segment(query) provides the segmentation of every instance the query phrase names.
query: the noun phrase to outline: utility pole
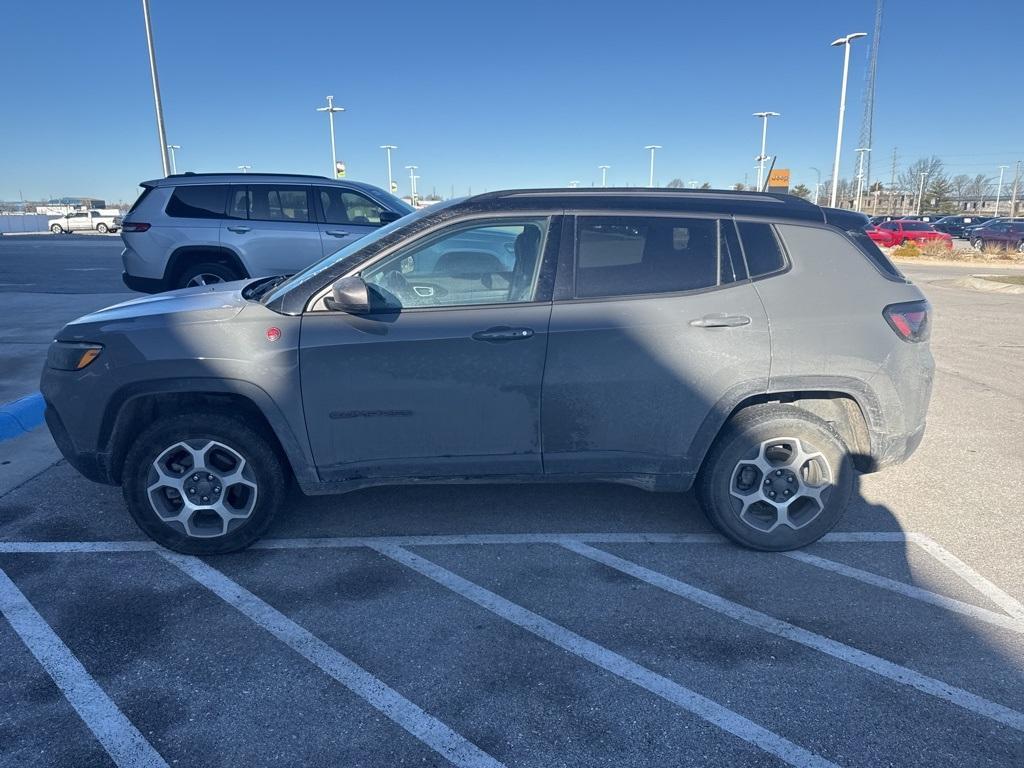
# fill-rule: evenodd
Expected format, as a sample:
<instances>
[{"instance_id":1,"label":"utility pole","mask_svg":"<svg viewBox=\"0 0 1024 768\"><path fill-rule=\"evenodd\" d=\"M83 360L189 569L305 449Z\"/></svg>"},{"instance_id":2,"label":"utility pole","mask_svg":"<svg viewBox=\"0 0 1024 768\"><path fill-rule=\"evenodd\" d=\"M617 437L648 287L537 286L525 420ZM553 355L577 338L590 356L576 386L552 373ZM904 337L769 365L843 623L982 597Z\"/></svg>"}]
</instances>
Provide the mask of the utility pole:
<instances>
[{"instance_id":1,"label":"utility pole","mask_svg":"<svg viewBox=\"0 0 1024 768\"><path fill-rule=\"evenodd\" d=\"M1006 165L999 165L999 180L997 188L997 193L995 205L994 217L998 217L999 213L999 207L1003 183L1004 171L1009 167Z\"/></svg>"},{"instance_id":2,"label":"utility pole","mask_svg":"<svg viewBox=\"0 0 1024 768\"><path fill-rule=\"evenodd\" d=\"M151 74L157 126L163 173L165 177L169 174L169 161L161 97L160 92L150 14L150 5L149 0L142 0L145 27Z\"/></svg>"},{"instance_id":3,"label":"utility pole","mask_svg":"<svg viewBox=\"0 0 1024 768\"><path fill-rule=\"evenodd\" d=\"M397 150L397 146L388 144L390 145L381 145L380 148L385 150L387 155L388 192L393 193L395 192L395 186L392 174L392 161L391 154L393 150Z\"/></svg>"},{"instance_id":4,"label":"utility pole","mask_svg":"<svg viewBox=\"0 0 1024 768\"><path fill-rule=\"evenodd\" d=\"M891 172L891 178L889 192L890 203L889 206L889 213L892 214L895 212L895 188L897 164L897 149L895 146L892 153Z\"/></svg>"},{"instance_id":5,"label":"utility pole","mask_svg":"<svg viewBox=\"0 0 1024 768\"><path fill-rule=\"evenodd\" d=\"M316 111L328 113L329 117L331 148L331 178L337 178L337 163L335 139L334 117L334 113L345 111L343 107L335 107L333 101L333 95L326 96L327 106L323 107L318 107Z\"/></svg>"},{"instance_id":6,"label":"utility pole","mask_svg":"<svg viewBox=\"0 0 1024 768\"><path fill-rule=\"evenodd\" d=\"M1016 217L1018 186L1021 167L1021 161L1017 160L1015 166L1015 171L1012 195L1010 209L1010 218L1012 219Z\"/></svg>"},{"instance_id":7,"label":"utility pole","mask_svg":"<svg viewBox=\"0 0 1024 768\"><path fill-rule=\"evenodd\" d=\"M855 210L860 212L861 210L864 176L864 156L871 151L870 148L861 147L856 149L859 157L859 165L857 177L857 188L855 202Z\"/></svg>"},{"instance_id":8,"label":"utility pole","mask_svg":"<svg viewBox=\"0 0 1024 768\"><path fill-rule=\"evenodd\" d=\"M648 145L643 148L650 151L650 156L649 187L654 187L654 173L655 151L662 148L661 145Z\"/></svg>"}]
</instances>

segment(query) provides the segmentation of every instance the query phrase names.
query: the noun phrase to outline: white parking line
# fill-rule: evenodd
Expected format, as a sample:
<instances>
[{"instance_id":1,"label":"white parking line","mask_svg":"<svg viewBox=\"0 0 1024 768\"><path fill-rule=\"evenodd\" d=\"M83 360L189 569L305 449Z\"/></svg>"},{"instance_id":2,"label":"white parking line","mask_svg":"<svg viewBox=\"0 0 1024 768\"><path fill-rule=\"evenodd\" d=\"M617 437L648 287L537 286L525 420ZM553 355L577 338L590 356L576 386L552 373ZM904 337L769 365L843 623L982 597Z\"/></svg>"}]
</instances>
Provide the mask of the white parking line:
<instances>
[{"instance_id":1,"label":"white parking line","mask_svg":"<svg viewBox=\"0 0 1024 768\"><path fill-rule=\"evenodd\" d=\"M398 546L378 543L371 546L374 550L416 571L483 608L549 642L692 713L731 734L793 765L802 768L836 768L835 764L797 745L731 710L557 624L472 582L420 556Z\"/></svg>"},{"instance_id":2,"label":"white parking line","mask_svg":"<svg viewBox=\"0 0 1024 768\"><path fill-rule=\"evenodd\" d=\"M908 686L1020 731L1024 731L1024 714L923 674L747 607L583 543L577 542L563 545L569 550L714 611L762 630L798 643L854 665L897 683Z\"/></svg>"},{"instance_id":3,"label":"white parking line","mask_svg":"<svg viewBox=\"0 0 1024 768\"><path fill-rule=\"evenodd\" d=\"M1024 633L1024 621L1002 614L902 582L838 562L800 551L779 553L791 559L914 599L981 621L986 622L1017 633Z\"/></svg>"},{"instance_id":4,"label":"white parking line","mask_svg":"<svg viewBox=\"0 0 1024 768\"><path fill-rule=\"evenodd\" d=\"M970 567L946 549L929 537L922 534L911 534L910 540L917 544L1008 613L1018 619L1024 621L1024 605Z\"/></svg>"},{"instance_id":5,"label":"white parking line","mask_svg":"<svg viewBox=\"0 0 1024 768\"><path fill-rule=\"evenodd\" d=\"M370 673L216 569L195 558L161 550L161 556L305 658L453 764L467 768L505 768L501 763L388 686Z\"/></svg>"},{"instance_id":6,"label":"white parking line","mask_svg":"<svg viewBox=\"0 0 1024 768\"><path fill-rule=\"evenodd\" d=\"M85 669L80 662L35 609L6 573L0 570L0 610L18 636L52 679L116 765L128 768L147 768L153 766L167 768L167 764Z\"/></svg>"}]
</instances>

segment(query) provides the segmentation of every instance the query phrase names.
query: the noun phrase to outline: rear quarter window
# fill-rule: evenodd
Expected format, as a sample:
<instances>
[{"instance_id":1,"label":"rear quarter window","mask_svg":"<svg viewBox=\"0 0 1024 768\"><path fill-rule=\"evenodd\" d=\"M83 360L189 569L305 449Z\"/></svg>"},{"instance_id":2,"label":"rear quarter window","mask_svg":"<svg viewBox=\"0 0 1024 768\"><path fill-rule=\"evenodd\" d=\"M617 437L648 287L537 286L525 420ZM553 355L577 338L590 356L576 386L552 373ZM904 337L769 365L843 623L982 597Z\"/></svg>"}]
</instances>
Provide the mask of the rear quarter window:
<instances>
[{"instance_id":1,"label":"rear quarter window","mask_svg":"<svg viewBox=\"0 0 1024 768\"><path fill-rule=\"evenodd\" d=\"M755 222L737 222L737 226L750 279L780 271L785 265L785 260L781 247L772 227L768 224Z\"/></svg>"},{"instance_id":2,"label":"rear quarter window","mask_svg":"<svg viewBox=\"0 0 1024 768\"><path fill-rule=\"evenodd\" d=\"M845 259L866 260L888 279L905 283L905 278L885 255L879 249L864 231L841 232L837 229L786 224L779 224L779 232L795 261L801 259L805 262L812 262L817 259L823 260L827 257L839 257Z\"/></svg>"},{"instance_id":3,"label":"rear quarter window","mask_svg":"<svg viewBox=\"0 0 1024 768\"><path fill-rule=\"evenodd\" d=\"M225 201L227 194L227 185L191 185L176 187L167 205L166 212L168 216L180 218L201 218L212 219L223 218L225 213Z\"/></svg>"}]
</instances>

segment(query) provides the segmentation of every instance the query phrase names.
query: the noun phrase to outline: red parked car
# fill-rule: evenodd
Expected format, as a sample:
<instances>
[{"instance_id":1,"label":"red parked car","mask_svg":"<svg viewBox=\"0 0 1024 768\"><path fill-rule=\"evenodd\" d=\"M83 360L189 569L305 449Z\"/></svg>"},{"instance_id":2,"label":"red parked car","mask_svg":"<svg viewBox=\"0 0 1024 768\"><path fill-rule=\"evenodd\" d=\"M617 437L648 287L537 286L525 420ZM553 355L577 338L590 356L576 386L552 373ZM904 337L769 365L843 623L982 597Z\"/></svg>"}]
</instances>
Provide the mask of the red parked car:
<instances>
[{"instance_id":1,"label":"red parked car","mask_svg":"<svg viewBox=\"0 0 1024 768\"><path fill-rule=\"evenodd\" d=\"M921 221L903 220L894 220L865 228L868 235L878 245L884 247L898 246L907 241L918 243L924 243L936 240L943 242L948 248L952 249L952 237L948 234L938 231L930 224Z\"/></svg>"}]
</instances>

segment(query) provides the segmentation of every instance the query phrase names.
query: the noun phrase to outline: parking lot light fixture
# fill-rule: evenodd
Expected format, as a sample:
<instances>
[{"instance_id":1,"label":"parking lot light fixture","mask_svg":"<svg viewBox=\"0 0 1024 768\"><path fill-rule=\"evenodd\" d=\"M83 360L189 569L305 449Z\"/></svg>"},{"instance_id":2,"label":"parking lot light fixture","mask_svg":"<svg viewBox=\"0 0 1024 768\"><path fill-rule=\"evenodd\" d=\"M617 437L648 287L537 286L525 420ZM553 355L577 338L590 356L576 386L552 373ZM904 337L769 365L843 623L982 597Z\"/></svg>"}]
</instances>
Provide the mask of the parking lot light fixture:
<instances>
[{"instance_id":1,"label":"parking lot light fixture","mask_svg":"<svg viewBox=\"0 0 1024 768\"><path fill-rule=\"evenodd\" d=\"M764 179L764 164L767 159L766 150L766 139L768 119L771 117L778 117L781 113L770 111L763 111L761 112L753 113L753 116L761 118L763 122L761 148L760 153L757 158L758 164L758 177L757 190L762 191Z\"/></svg>"},{"instance_id":2,"label":"parking lot light fixture","mask_svg":"<svg viewBox=\"0 0 1024 768\"><path fill-rule=\"evenodd\" d=\"M999 213L999 208L1003 183L1004 173L1008 166L1009 165L999 165L999 179L997 187L997 194L995 204L994 217L998 217Z\"/></svg>"},{"instance_id":3,"label":"parking lot light fixture","mask_svg":"<svg viewBox=\"0 0 1024 768\"><path fill-rule=\"evenodd\" d=\"M928 175L927 171L920 173L920 182L916 208L916 214L920 216L921 212L922 202L925 179Z\"/></svg>"},{"instance_id":4,"label":"parking lot light fixture","mask_svg":"<svg viewBox=\"0 0 1024 768\"><path fill-rule=\"evenodd\" d=\"M861 212L862 201L864 170L864 157L865 153L870 152L871 148L856 148L859 158L857 178L857 184L855 202L855 210Z\"/></svg>"},{"instance_id":5,"label":"parking lot light fixture","mask_svg":"<svg viewBox=\"0 0 1024 768\"><path fill-rule=\"evenodd\" d=\"M840 162L846 99L851 42L857 38L866 37L867 33L857 32L839 38L830 44L834 46L844 46L844 60L840 100L837 137L832 176L832 186L830 200L830 207L836 207L837 203Z\"/></svg>"},{"instance_id":6,"label":"parking lot light fixture","mask_svg":"<svg viewBox=\"0 0 1024 768\"><path fill-rule=\"evenodd\" d=\"M326 112L329 118L331 149L331 160L330 164L331 172L331 178L336 178L337 172L337 163L335 139L334 117L334 113L345 111L343 107L338 107L333 104L333 95L326 96L327 106L317 108L317 112Z\"/></svg>"},{"instance_id":7,"label":"parking lot light fixture","mask_svg":"<svg viewBox=\"0 0 1024 768\"><path fill-rule=\"evenodd\" d=\"M237 166L237 167L243 174L249 172L247 171L251 169L251 165L244 164L242 165Z\"/></svg>"},{"instance_id":8,"label":"parking lot light fixture","mask_svg":"<svg viewBox=\"0 0 1024 768\"><path fill-rule=\"evenodd\" d=\"M814 201L816 205L819 204L819 192L821 185L821 174L820 169L814 167L810 167L810 170L815 171L817 180L815 190L815 196Z\"/></svg>"},{"instance_id":9,"label":"parking lot light fixture","mask_svg":"<svg viewBox=\"0 0 1024 768\"><path fill-rule=\"evenodd\" d=\"M387 144L389 145L381 145L380 148L386 150L387 162L388 191L392 193L395 191L395 186L392 173L392 161L391 154L393 150L397 150L398 146Z\"/></svg>"},{"instance_id":10,"label":"parking lot light fixture","mask_svg":"<svg viewBox=\"0 0 1024 768\"><path fill-rule=\"evenodd\" d=\"M180 150L182 145L168 144L167 147L170 153L170 161L171 175L176 174L176 165L175 150Z\"/></svg>"},{"instance_id":11,"label":"parking lot light fixture","mask_svg":"<svg viewBox=\"0 0 1024 768\"><path fill-rule=\"evenodd\" d=\"M599 165L598 167L601 172L601 184L602 188L607 187L607 172L611 167L608 165Z\"/></svg>"},{"instance_id":12,"label":"parking lot light fixture","mask_svg":"<svg viewBox=\"0 0 1024 768\"><path fill-rule=\"evenodd\" d=\"M661 149L662 145L648 145L643 148L650 151L649 187L654 187L654 170L655 154L656 150Z\"/></svg>"},{"instance_id":13,"label":"parking lot light fixture","mask_svg":"<svg viewBox=\"0 0 1024 768\"><path fill-rule=\"evenodd\" d=\"M410 181L410 202L415 208L416 202L416 179L419 177L415 175L415 172L419 167L414 165L409 165L404 168L409 171Z\"/></svg>"},{"instance_id":14,"label":"parking lot light fixture","mask_svg":"<svg viewBox=\"0 0 1024 768\"><path fill-rule=\"evenodd\" d=\"M573 180L568 182L569 189L570 188L578 188L578 187L580 183L578 180Z\"/></svg>"}]
</instances>

